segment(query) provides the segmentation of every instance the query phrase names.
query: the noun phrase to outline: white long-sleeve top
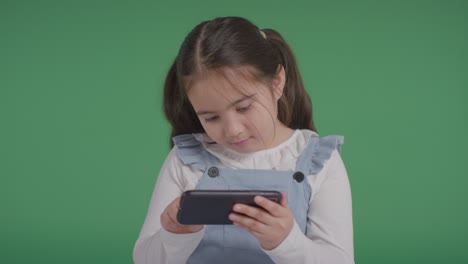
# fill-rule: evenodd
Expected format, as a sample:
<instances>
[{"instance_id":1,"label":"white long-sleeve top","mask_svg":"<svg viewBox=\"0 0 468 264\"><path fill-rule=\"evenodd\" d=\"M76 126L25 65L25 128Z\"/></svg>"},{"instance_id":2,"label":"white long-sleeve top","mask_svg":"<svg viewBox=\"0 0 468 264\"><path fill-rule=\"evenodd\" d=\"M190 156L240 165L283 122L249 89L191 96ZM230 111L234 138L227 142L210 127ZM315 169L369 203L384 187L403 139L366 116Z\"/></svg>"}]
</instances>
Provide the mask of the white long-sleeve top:
<instances>
[{"instance_id":1,"label":"white long-sleeve top","mask_svg":"<svg viewBox=\"0 0 468 264\"><path fill-rule=\"evenodd\" d=\"M307 175L312 192L309 207L306 234L303 234L296 223L285 240L276 249L263 251L276 263L314 263L327 264L335 263L339 264L354 263L352 208L350 185L347 173L339 152L335 150L320 172L316 174ZM187 190L194 189L204 172L183 164L176 154L174 147L168 155L160 171L152 196L145 221L133 251L133 256L135 264L174 264L185 263L203 238L204 229L198 232L189 234L174 234L161 227L160 216L168 204ZM204 144L207 139L206 135L200 134L196 137L207 150L218 158L223 166L241 169L255 169L294 170L298 158L305 147L311 135L316 132L308 130L295 130L292 136L279 145L269 149L247 154L242 154L215 144Z\"/></svg>"}]
</instances>

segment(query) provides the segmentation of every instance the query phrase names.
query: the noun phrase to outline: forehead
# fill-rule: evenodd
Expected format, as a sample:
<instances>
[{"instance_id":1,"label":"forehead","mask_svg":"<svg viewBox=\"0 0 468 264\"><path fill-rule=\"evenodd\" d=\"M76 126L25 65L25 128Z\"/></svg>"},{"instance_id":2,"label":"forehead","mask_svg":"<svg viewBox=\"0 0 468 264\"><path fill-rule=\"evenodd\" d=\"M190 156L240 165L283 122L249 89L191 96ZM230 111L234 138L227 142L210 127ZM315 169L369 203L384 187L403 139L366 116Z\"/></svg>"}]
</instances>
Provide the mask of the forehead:
<instances>
[{"instance_id":1,"label":"forehead","mask_svg":"<svg viewBox=\"0 0 468 264\"><path fill-rule=\"evenodd\" d=\"M191 77L185 80L187 91L189 98L199 96L205 97L214 96L229 98L234 100L241 96L250 95L259 91L265 87L265 82L252 67L245 66L245 67L230 68L226 67L218 69L206 71Z\"/></svg>"}]
</instances>

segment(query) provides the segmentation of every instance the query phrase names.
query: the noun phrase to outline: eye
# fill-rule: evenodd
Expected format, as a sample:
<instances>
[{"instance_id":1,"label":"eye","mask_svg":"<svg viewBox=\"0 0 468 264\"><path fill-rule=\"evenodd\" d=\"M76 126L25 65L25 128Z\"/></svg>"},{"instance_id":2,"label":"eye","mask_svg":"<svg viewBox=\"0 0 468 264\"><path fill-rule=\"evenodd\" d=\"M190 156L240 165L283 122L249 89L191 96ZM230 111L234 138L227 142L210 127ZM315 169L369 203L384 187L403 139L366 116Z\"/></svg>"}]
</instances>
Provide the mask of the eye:
<instances>
[{"instance_id":1,"label":"eye","mask_svg":"<svg viewBox=\"0 0 468 264\"><path fill-rule=\"evenodd\" d=\"M241 107L237 108L237 111L243 113L241 112L245 112L247 111L251 108L252 104L250 104L244 107Z\"/></svg>"},{"instance_id":2,"label":"eye","mask_svg":"<svg viewBox=\"0 0 468 264\"><path fill-rule=\"evenodd\" d=\"M215 121L219 119L219 116L211 116L213 117L205 118L205 122L210 122Z\"/></svg>"}]
</instances>

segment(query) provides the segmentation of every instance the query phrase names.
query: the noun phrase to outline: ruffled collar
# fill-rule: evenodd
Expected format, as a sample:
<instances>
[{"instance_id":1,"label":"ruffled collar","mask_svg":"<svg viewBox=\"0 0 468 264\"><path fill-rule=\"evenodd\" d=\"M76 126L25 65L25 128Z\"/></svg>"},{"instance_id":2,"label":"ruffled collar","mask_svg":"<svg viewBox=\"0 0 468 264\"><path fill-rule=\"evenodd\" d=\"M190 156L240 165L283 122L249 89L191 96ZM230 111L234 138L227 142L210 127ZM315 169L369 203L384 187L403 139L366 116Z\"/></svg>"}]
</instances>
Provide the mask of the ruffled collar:
<instances>
[{"instance_id":1,"label":"ruffled collar","mask_svg":"<svg viewBox=\"0 0 468 264\"><path fill-rule=\"evenodd\" d=\"M288 139L276 146L272 148L250 153L240 153L215 143L205 133L194 134L195 138L203 145L206 150L218 158L224 166L243 169L262 169L285 170L291 169L291 163L295 164L295 162L307 144L309 139L315 132L303 129L302 130L296 129Z\"/></svg>"}]
</instances>

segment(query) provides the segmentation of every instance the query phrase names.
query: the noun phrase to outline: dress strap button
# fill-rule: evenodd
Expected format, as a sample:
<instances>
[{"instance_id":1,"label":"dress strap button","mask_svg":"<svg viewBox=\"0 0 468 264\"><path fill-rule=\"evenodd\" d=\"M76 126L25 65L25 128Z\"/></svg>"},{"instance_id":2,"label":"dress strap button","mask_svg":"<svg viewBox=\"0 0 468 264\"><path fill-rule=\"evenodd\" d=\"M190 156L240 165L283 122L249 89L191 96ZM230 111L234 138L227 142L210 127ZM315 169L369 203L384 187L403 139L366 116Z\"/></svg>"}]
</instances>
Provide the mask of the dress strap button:
<instances>
[{"instance_id":1,"label":"dress strap button","mask_svg":"<svg viewBox=\"0 0 468 264\"><path fill-rule=\"evenodd\" d=\"M214 167L210 167L208 170L208 176L212 177L213 178L219 176L219 169L217 167L213 166Z\"/></svg>"},{"instance_id":2,"label":"dress strap button","mask_svg":"<svg viewBox=\"0 0 468 264\"><path fill-rule=\"evenodd\" d=\"M297 181L299 183L300 183L304 180L304 176L305 177L303 173L299 171L295 172L293 175L293 179Z\"/></svg>"}]
</instances>

